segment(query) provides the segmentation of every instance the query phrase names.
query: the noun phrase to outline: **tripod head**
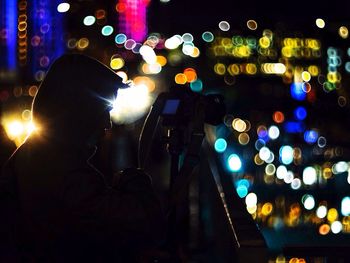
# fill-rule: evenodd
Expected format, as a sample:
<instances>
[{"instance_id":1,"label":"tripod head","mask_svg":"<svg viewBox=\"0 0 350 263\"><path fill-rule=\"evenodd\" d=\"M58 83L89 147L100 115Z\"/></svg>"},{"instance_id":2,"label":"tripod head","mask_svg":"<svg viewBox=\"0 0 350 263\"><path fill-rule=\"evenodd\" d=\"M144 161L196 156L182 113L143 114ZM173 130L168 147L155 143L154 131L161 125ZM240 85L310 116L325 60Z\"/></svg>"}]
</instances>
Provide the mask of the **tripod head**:
<instances>
[{"instance_id":1,"label":"tripod head","mask_svg":"<svg viewBox=\"0 0 350 263\"><path fill-rule=\"evenodd\" d=\"M212 125L217 125L221 123L226 112L226 108L224 102L224 97L219 94L209 94L205 95L191 91L190 89L182 86L172 86L169 92L164 92L159 95L152 106L150 111L146 119L140 136L138 154L139 167L144 168L153 141L154 135L159 123L170 132L176 131L180 133L180 141L176 142L178 145L174 148L182 149L185 143L186 145L190 139L190 135L206 123Z\"/></svg>"}]
</instances>

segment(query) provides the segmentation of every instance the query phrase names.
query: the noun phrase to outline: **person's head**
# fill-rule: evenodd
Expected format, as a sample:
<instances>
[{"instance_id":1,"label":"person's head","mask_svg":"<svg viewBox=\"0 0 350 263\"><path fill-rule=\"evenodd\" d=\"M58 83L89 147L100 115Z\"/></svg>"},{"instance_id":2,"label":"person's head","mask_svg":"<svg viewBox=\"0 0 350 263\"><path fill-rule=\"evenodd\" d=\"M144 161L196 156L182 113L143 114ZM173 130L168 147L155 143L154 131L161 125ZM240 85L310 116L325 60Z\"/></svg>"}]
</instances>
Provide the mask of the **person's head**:
<instances>
[{"instance_id":1,"label":"person's head","mask_svg":"<svg viewBox=\"0 0 350 263\"><path fill-rule=\"evenodd\" d=\"M104 130L111 127L109 112L112 107L112 103L116 97L118 88L127 86L117 74L106 66L97 60L87 56L79 54L65 54L53 62L38 90L33 102L32 108L33 122L41 128L41 134L47 137L70 144L81 145L91 142L92 137L96 137L96 134L103 134Z\"/></svg>"}]
</instances>

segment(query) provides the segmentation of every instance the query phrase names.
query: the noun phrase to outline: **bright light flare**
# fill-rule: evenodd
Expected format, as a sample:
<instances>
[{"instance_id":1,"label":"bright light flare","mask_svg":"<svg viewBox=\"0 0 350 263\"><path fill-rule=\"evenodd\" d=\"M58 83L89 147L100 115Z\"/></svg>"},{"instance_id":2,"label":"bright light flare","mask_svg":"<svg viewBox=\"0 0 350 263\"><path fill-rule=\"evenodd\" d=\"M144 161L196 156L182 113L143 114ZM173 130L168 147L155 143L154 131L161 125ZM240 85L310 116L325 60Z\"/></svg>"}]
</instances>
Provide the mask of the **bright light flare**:
<instances>
[{"instance_id":1,"label":"bright light flare","mask_svg":"<svg viewBox=\"0 0 350 263\"><path fill-rule=\"evenodd\" d=\"M112 121L116 123L121 123L128 124L134 122L143 116L148 111L150 106L152 102L152 98L149 93L149 88L144 84L139 84L126 89L119 89L118 92L117 97L113 104L113 108L111 112L110 111Z\"/></svg>"}]
</instances>

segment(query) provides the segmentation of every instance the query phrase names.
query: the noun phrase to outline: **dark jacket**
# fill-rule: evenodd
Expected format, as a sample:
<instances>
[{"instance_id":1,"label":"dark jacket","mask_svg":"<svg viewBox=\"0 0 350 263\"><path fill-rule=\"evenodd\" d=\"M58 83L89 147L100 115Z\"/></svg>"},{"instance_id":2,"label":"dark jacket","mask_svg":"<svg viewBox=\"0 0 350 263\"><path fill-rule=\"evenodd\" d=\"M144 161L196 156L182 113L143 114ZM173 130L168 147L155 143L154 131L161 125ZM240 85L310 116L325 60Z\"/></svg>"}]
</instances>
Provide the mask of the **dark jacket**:
<instances>
[{"instance_id":1,"label":"dark jacket","mask_svg":"<svg viewBox=\"0 0 350 263\"><path fill-rule=\"evenodd\" d=\"M64 55L52 65L39 89L33 104L33 119L38 128L15 153L5 168L3 176L14 177L14 195L18 201L18 212L16 226L16 237L22 254L28 261L41 262L132 262L131 258L136 256L140 250L155 247L162 240L164 232L164 218L159 201L153 189L150 177L141 170L131 168L122 172L117 184L112 187L107 187L103 175L88 162L95 151L91 144L91 139L96 133L103 133L105 117L117 89L124 85L116 74L94 59L81 55Z\"/></svg>"}]
</instances>

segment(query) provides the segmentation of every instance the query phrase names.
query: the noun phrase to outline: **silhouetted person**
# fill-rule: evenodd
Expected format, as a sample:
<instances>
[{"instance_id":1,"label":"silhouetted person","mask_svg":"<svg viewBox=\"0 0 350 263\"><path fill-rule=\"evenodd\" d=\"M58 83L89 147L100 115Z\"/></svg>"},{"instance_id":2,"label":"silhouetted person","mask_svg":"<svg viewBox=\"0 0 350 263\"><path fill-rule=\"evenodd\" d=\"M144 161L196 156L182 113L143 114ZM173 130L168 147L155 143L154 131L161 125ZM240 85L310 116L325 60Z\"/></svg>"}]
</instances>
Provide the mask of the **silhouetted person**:
<instances>
[{"instance_id":1,"label":"silhouetted person","mask_svg":"<svg viewBox=\"0 0 350 263\"><path fill-rule=\"evenodd\" d=\"M163 238L164 230L164 218L159 201L153 189L150 177L141 170L133 168L123 170L112 188L107 186L103 175L90 164L89 160L95 151L95 144L111 125L109 113L111 109L111 101L115 98L117 89L125 85L115 73L98 61L86 56L77 54L69 54L61 57L53 63L41 85L32 105L33 119L38 128L17 150L5 167L0 185L8 185L8 192L18 199L15 212L17 216L15 235L23 262L131 262L140 251L157 246Z\"/></svg>"}]
</instances>

